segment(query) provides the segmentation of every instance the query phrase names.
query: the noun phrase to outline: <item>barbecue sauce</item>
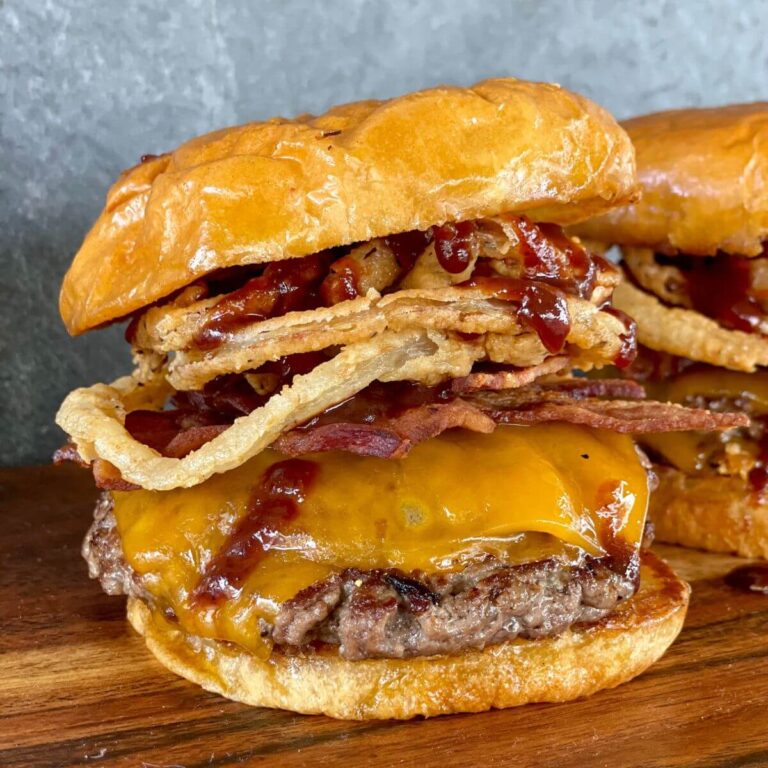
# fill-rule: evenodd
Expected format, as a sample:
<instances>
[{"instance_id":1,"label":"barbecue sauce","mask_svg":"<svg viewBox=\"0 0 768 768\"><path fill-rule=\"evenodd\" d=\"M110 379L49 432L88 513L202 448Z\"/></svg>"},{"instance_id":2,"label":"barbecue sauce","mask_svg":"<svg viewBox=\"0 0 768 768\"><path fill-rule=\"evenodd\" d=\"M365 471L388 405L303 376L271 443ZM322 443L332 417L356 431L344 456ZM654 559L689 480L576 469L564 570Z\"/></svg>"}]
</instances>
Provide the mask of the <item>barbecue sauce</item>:
<instances>
[{"instance_id":1,"label":"barbecue sauce","mask_svg":"<svg viewBox=\"0 0 768 768\"><path fill-rule=\"evenodd\" d=\"M522 273L520 278L499 277L481 258L468 285L490 288L496 297L518 303L521 320L538 334L549 352L561 351L570 329L565 293L587 298L593 293L598 273L610 268L605 261L592 255L565 235L558 225L534 222L524 216L509 219L522 255ZM269 264L261 274L219 299L212 309L212 315L194 339L196 346L203 350L215 349L232 333L252 323L292 311L312 309L322 304L329 306L361 296L359 263L348 256L340 256L337 250ZM403 274L408 273L430 242L434 242L435 256L442 269L451 274L462 274L472 265L475 252L476 221L464 221L436 226L424 231L413 230L385 237L384 241L391 250ZM622 367L630 363L634 350L633 326L626 321L627 333L616 363Z\"/></svg>"},{"instance_id":2,"label":"barbecue sauce","mask_svg":"<svg viewBox=\"0 0 768 768\"><path fill-rule=\"evenodd\" d=\"M626 330L619 337L621 344L618 353L614 359L614 363L617 368L624 369L630 366L634 361L637 356L638 351L637 342L637 324L634 319L619 309L609 305L601 308L602 311L615 317L623 323Z\"/></svg>"},{"instance_id":3,"label":"barbecue sauce","mask_svg":"<svg viewBox=\"0 0 768 768\"><path fill-rule=\"evenodd\" d=\"M358 262L347 256L339 259L331 265L329 274L323 281L320 291L323 302L326 306L332 306L340 302L357 298L360 294L360 270Z\"/></svg>"},{"instance_id":4,"label":"barbecue sauce","mask_svg":"<svg viewBox=\"0 0 768 768\"><path fill-rule=\"evenodd\" d=\"M628 506L632 508L633 501L627 490L625 483L617 480L606 480L598 489L595 502L596 512L596 528L600 542L613 569L626 575L633 580L638 579L640 563L638 548L619 533Z\"/></svg>"},{"instance_id":5,"label":"barbecue sauce","mask_svg":"<svg viewBox=\"0 0 768 768\"><path fill-rule=\"evenodd\" d=\"M551 353L562 351L571 328L570 317L565 295L560 289L538 282L514 278L496 277L477 277L462 284L468 287L478 287L487 290L497 299L518 303L518 315L522 323L536 332L545 348Z\"/></svg>"},{"instance_id":6,"label":"barbecue sauce","mask_svg":"<svg viewBox=\"0 0 768 768\"><path fill-rule=\"evenodd\" d=\"M757 563L740 566L734 569L725 576L725 582L730 586L745 592L760 593L768 595L768 563Z\"/></svg>"},{"instance_id":7,"label":"barbecue sauce","mask_svg":"<svg viewBox=\"0 0 768 768\"><path fill-rule=\"evenodd\" d=\"M472 259L472 241L476 226L472 221L456 222L433 227L433 233L435 248L435 254L439 264L447 272L453 274L459 274L463 272L470 266Z\"/></svg>"},{"instance_id":8,"label":"barbecue sauce","mask_svg":"<svg viewBox=\"0 0 768 768\"><path fill-rule=\"evenodd\" d=\"M249 575L263 557L280 539L281 529L298 517L300 507L319 472L319 465L310 461L299 459L291 459L273 464L265 471L259 484L251 494L244 518L240 521L224 546L205 568L201 579L192 594L192 601L198 605L216 605L227 599L236 597Z\"/></svg>"},{"instance_id":9,"label":"barbecue sauce","mask_svg":"<svg viewBox=\"0 0 768 768\"><path fill-rule=\"evenodd\" d=\"M261 275L250 280L242 287L224 296L214 305L211 319L202 327L195 339L196 346L204 351L218 346L232 333L256 321L285 314L291 311L316 308L320 303L320 287L333 257L329 252L323 252L298 259L293 259L269 264Z\"/></svg>"},{"instance_id":10,"label":"barbecue sauce","mask_svg":"<svg viewBox=\"0 0 768 768\"><path fill-rule=\"evenodd\" d=\"M596 262L584 248L566 236L558 225L547 223L533 223L526 215L510 220L510 224L518 239L518 246L523 256L523 263L526 277L554 284L583 298L589 297L593 292L597 271Z\"/></svg>"},{"instance_id":11,"label":"barbecue sauce","mask_svg":"<svg viewBox=\"0 0 768 768\"><path fill-rule=\"evenodd\" d=\"M759 301L752 293L752 281L750 259L730 254L720 253L713 257L692 257L680 256L668 261L684 270L689 294L693 308L729 328L746 332L757 332L765 314Z\"/></svg>"},{"instance_id":12,"label":"barbecue sauce","mask_svg":"<svg viewBox=\"0 0 768 768\"><path fill-rule=\"evenodd\" d=\"M403 272L411 271L418 257L432 240L432 228L425 231L414 230L384 237L384 242L391 250L399 266Z\"/></svg>"}]
</instances>

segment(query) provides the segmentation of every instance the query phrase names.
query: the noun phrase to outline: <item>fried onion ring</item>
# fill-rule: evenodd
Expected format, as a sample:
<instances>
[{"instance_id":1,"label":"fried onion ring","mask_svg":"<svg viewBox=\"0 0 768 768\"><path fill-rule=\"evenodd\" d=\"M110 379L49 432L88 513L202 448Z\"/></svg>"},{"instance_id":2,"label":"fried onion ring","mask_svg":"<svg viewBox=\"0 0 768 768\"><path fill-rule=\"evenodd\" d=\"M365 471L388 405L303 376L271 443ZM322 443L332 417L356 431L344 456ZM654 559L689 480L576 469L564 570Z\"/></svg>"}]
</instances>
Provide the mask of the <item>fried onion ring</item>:
<instances>
[{"instance_id":1,"label":"fried onion ring","mask_svg":"<svg viewBox=\"0 0 768 768\"><path fill-rule=\"evenodd\" d=\"M656 298L625 281L615 289L613 305L637 320L637 335L640 343L654 350L735 370L751 372L758 366L768 366L768 340L760 335L725 329L715 321L693 310L666 307Z\"/></svg>"},{"instance_id":2,"label":"fried onion ring","mask_svg":"<svg viewBox=\"0 0 768 768\"><path fill-rule=\"evenodd\" d=\"M160 372L145 384L134 377L124 377L109 385L100 384L75 390L66 398L56 417L57 422L72 438L82 459L89 462L99 458L108 461L119 470L123 480L151 490L166 490L197 485L213 475L235 468L272 443L278 436L331 406L352 396L376 379L387 381L414 379L429 383L450 376L466 376L482 350L476 343L450 339L440 334L420 331L398 333L386 332L369 341L345 347L338 355L304 375L298 377L262 407L236 420L229 429L182 459L165 458L151 448L135 440L124 428L125 413L137 407L160 407L168 388Z\"/></svg>"},{"instance_id":3,"label":"fried onion ring","mask_svg":"<svg viewBox=\"0 0 768 768\"><path fill-rule=\"evenodd\" d=\"M640 287L653 294L669 305L678 306L688 309L692 308L691 301L686 289L686 279L681 269L672 265L662 265L657 262L656 255L652 249L627 247L622 249L622 256L626 267Z\"/></svg>"},{"instance_id":4,"label":"fried onion ring","mask_svg":"<svg viewBox=\"0 0 768 768\"><path fill-rule=\"evenodd\" d=\"M526 367L540 363L549 355L535 332L522 325L507 303L487 296L484 289L461 289L433 291L411 290L380 297L372 292L367 296L327 308L293 313L249 325L235 332L215 350L183 349L177 352L168 369L168 379L175 388L183 390L198 389L218 375L255 369L266 362L284 356L361 342L385 330L401 331L420 329L486 335L486 356L493 361ZM620 320L598 309L588 301L568 296L567 301L572 324L567 341L585 352L588 360L594 363L611 363L619 351L624 327ZM175 345L184 339L169 336L167 340Z\"/></svg>"}]
</instances>

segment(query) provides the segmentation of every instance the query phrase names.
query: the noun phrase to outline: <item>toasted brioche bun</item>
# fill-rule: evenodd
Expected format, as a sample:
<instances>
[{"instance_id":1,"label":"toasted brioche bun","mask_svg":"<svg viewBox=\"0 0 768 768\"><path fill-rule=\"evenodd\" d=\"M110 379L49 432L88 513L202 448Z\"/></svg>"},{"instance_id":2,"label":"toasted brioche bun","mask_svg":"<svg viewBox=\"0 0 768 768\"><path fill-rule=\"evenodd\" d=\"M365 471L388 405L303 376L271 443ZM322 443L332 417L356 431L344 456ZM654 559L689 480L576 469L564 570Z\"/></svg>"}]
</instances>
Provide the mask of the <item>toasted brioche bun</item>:
<instances>
[{"instance_id":1,"label":"toasted brioche bun","mask_svg":"<svg viewBox=\"0 0 768 768\"><path fill-rule=\"evenodd\" d=\"M196 647L178 630L161 620L158 624L149 608L136 598L128 601L128 618L136 630L144 636L147 646L165 667L211 691L250 705L280 708L308 714L323 714L344 719L400 719L510 707L535 702L564 702L615 686L638 675L661 656L679 633L687 610L689 589L663 561L645 552L639 592L609 617L596 624L568 631L555 638L516 641L454 656L435 656L404 660L382 659L347 661L332 653L287 656L275 652L267 661L213 640L203 648Z\"/></svg>"},{"instance_id":2,"label":"toasted brioche bun","mask_svg":"<svg viewBox=\"0 0 768 768\"><path fill-rule=\"evenodd\" d=\"M668 253L681 252L696 255L713 255L717 250L754 257L762 252L762 242L768 238L768 102L708 109L688 109L657 113L622 122L635 145L642 197L639 202L615 210L575 228L578 234L612 244L645 246Z\"/></svg>"},{"instance_id":3,"label":"toasted brioche bun","mask_svg":"<svg viewBox=\"0 0 768 768\"><path fill-rule=\"evenodd\" d=\"M673 468L656 466L655 470L659 477L659 489L651 495L650 514L654 524L655 540L713 552L731 553L746 557L768 558L768 504L758 504L753 491L748 483L740 478L723 476L693 477Z\"/></svg>"},{"instance_id":4,"label":"toasted brioche bun","mask_svg":"<svg viewBox=\"0 0 768 768\"><path fill-rule=\"evenodd\" d=\"M84 241L64 281L60 297L60 312L69 331L76 334L132 313L218 268L298 257L328 248L445 222L515 212L562 224L581 220L635 196L634 153L629 140L610 115L590 101L554 85L507 79L486 80L470 88L439 87L386 101L366 101L339 106L318 117L305 115L293 120L277 119L222 130L190 141L169 154L151 158L124 173L108 193L105 209Z\"/></svg>"}]
</instances>

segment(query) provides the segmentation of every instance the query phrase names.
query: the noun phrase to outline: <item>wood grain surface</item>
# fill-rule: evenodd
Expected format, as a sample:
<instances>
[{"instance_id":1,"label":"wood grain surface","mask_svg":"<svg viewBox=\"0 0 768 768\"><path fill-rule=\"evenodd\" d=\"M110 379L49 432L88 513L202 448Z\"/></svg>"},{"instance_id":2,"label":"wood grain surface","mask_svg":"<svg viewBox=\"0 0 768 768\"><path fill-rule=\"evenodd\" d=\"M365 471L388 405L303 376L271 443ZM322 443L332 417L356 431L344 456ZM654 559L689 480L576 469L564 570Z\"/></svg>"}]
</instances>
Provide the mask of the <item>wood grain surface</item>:
<instances>
[{"instance_id":1,"label":"wood grain surface","mask_svg":"<svg viewBox=\"0 0 768 768\"><path fill-rule=\"evenodd\" d=\"M80 541L89 523L95 493L88 473L73 467L41 467L0 471L0 766L149 766L311 765L452 767L496 765L581 767L614 766L726 767L768 765L768 597L738 592L726 586L721 577L741 560L668 548L659 549L694 586L687 626L669 653L646 674L624 686L571 704L530 706L513 710L403 722L350 723L241 706L207 693L167 672L151 657L124 619L124 599L107 597L89 580L79 553Z\"/></svg>"}]
</instances>

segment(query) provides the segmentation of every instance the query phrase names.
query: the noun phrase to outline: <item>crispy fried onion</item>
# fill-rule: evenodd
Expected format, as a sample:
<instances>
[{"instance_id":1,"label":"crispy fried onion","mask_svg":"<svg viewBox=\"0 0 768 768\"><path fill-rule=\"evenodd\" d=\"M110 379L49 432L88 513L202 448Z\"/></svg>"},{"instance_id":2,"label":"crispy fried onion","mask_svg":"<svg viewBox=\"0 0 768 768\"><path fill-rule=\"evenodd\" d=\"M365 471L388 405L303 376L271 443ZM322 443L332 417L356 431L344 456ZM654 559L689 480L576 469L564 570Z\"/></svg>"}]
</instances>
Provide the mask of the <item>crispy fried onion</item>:
<instances>
[{"instance_id":1,"label":"crispy fried onion","mask_svg":"<svg viewBox=\"0 0 768 768\"><path fill-rule=\"evenodd\" d=\"M536 333L523 325L506 302L488 297L487 288L449 288L439 290L407 290L381 297L372 290L368 295L327 308L296 312L252 324L236 331L215 350L205 351L188 347L205 320L201 314L178 314L179 310L149 310L141 322L136 340L143 346L152 345L160 352L177 351L168 368L168 380L178 390L196 390L218 375L248 371L278 357L362 342L385 330L400 331L423 329L482 335L486 358L492 361L523 367L538 365L550 356ZM600 310L588 301L569 296L566 300L571 320L567 343L581 350L581 362L587 365L613 362L621 346L621 336L626 330L620 320Z\"/></svg>"},{"instance_id":2,"label":"crispy fried onion","mask_svg":"<svg viewBox=\"0 0 768 768\"><path fill-rule=\"evenodd\" d=\"M638 341L651 349L690 359L736 370L751 372L758 366L768 366L768 340L758 335L723 328L716 322L693 310L666 307L655 297L625 281L615 289L613 305L636 319Z\"/></svg>"},{"instance_id":3,"label":"crispy fried onion","mask_svg":"<svg viewBox=\"0 0 768 768\"><path fill-rule=\"evenodd\" d=\"M472 257L466 270L454 275L440 266L435 255L434 241L420 246L425 248L396 287L400 291L437 291L465 281L471 277L473 266L480 255L488 259L498 276L524 278L524 252L543 249L549 269L568 260L562 250L564 242L581 251L578 238L559 237L563 242L551 242L551 236L543 235L537 226L529 222L524 229L536 231L535 245L521 243L520 227L524 218L501 216L496 218L476 220L469 241ZM136 346L164 353L192 347L202 325L216 316L216 308L224 296L204 297L205 291L195 284L174 299L159 306L149 308L136 327ZM334 264L355 262L356 288L361 297L374 288L373 295L393 287L398 275L395 257L387 238L380 238L357 246ZM604 262L595 271L590 296L583 296L598 307L607 301L620 278L620 271Z\"/></svg>"},{"instance_id":4,"label":"crispy fried onion","mask_svg":"<svg viewBox=\"0 0 768 768\"><path fill-rule=\"evenodd\" d=\"M118 469L123 480L149 490L166 490L197 485L216 473L225 472L242 464L289 430L327 408L352 396L375 380L388 381L409 380L432 384L444 379L468 375L474 362L483 354L482 346L473 341L453 339L431 331L408 331L399 333L385 332L368 341L348 346L333 358L294 380L260 408L236 420L231 427L182 459L165 457L134 439L124 428L125 413L138 408L161 407L169 391L161 373L156 373L151 381L143 382L134 377L124 377L109 385L100 384L75 390L66 398L55 420L71 437L83 462L105 460Z\"/></svg>"},{"instance_id":5,"label":"crispy fried onion","mask_svg":"<svg viewBox=\"0 0 768 768\"><path fill-rule=\"evenodd\" d=\"M622 249L622 257L628 270L639 286L655 295L667 304L691 309L691 302L687 288L685 275L679 267L672 265L663 265L658 263L655 252L651 249L626 247Z\"/></svg>"}]
</instances>

